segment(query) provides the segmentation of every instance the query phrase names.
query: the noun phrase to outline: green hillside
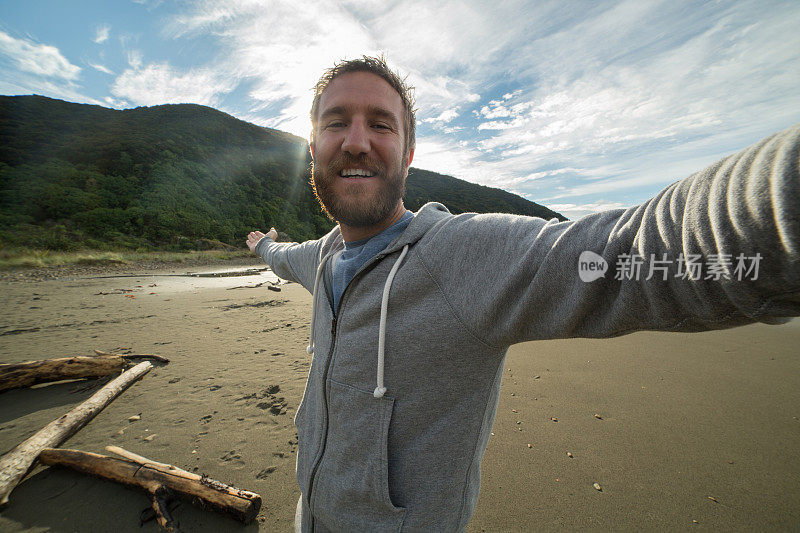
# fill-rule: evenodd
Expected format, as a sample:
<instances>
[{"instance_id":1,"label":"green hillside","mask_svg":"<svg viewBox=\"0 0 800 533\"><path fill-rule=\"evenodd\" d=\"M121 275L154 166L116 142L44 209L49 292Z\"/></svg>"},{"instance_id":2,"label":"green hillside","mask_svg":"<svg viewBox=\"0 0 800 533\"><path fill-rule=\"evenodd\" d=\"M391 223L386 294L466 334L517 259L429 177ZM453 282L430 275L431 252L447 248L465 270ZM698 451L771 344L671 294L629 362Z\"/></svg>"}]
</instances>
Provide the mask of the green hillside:
<instances>
[{"instance_id":1,"label":"green hillside","mask_svg":"<svg viewBox=\"0 0 800 533\"><path fill-rule=\"evenodd\" d=\"M247 231L275 226L295 240L317 238L333 226L320 210L308 183L310 162L306 141L283 132L246 123L214 109L192 104L166 105L120 111L35 96L0 97L0 245L57 250L85 248L194 249L215 246L215 241L241 247ZM406 206L414 210L427 201L440 201L453 211L504 212L563 219L560 215L510 193L418 169L411 169L407 185Z\"/></svg>"}]
</instances>

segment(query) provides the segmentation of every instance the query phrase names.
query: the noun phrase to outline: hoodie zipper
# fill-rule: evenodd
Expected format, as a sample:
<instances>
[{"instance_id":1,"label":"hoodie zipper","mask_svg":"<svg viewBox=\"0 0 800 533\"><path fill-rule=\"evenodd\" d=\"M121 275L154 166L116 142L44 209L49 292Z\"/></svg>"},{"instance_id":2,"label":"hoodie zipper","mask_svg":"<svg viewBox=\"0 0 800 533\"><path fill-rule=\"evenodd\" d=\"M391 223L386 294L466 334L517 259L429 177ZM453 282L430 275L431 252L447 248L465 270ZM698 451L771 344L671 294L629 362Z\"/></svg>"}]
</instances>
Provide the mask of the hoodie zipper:
<instances>
[{"instance_id":1,"label":"hoodie zipper","mask_svg":"<svg viewBox=\"0 0 800 533\"><path fill-rule=\"evenodd\" d=\"M323 396L325 419L322 441L322 449L318 460L313 467L310 478L308 494L309 508L310 510L314 483L317 471L322 461L324 455L327 442L328 427L329 421L327 383L327 377L332 359L336 337L337 316L334 313L331 326L331 343L324 372L322 378ZM314 532L314 517L312 511L311 516L311 531Z\"/></svg>"},{"instance_id":2,"label":"hoodie zipper","mask_svg":"<svg viewBox=\"0 0 800 533\"><path fill-rule=\"evenodd\" d=\"M332 303L328 297L326 292L326 298L332 311L331 340L328 356L322 378L324 409L325 417L324 430L322 439L322 449L317 460L312 469L310 478L308 494L309 510L311 510L313 489L316 476L318 469L322 462L326 448L328 436L329 419L328 406L328 397L327 376L332 362L333 354L335 348L338 318L341 314L343 306L345 294L352 283L363 273L366 268L387 256L395 251L387 253L385 249L361 266L361 267L345 287L340 298L338 313L334 312ZM313 532L315 528L315 519L311 511L311 531ZM323 283L327 283L324 277L323 278ZM333 268L331 264L331 273Z\"/></svg>"}]
</instances>

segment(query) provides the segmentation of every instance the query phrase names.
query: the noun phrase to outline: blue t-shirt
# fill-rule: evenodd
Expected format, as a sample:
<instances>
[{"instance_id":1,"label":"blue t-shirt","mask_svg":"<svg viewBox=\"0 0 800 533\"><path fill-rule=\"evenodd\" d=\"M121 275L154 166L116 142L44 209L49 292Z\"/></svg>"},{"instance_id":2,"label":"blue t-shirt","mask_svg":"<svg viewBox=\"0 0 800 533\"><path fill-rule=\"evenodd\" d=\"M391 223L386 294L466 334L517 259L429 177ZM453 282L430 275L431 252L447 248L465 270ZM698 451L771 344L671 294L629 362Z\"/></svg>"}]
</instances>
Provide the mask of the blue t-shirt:
<instances>
[{"instance_id":1,"label":"blue t-shirt","mask_svg":"<svg viewBox=\"0 0 800 533\"><path fill-rule=\"evenodd\" d=\"M334 314L338 314L338 310L341 297L347 285L364 264L384 249L404 231L414 217L414 213L407 210L401 218L395 223L381 232L371 237L361 240L344 243L345 249L330 259L333 264L330 277L334 309Z\"/></svg>"}]
</instances>

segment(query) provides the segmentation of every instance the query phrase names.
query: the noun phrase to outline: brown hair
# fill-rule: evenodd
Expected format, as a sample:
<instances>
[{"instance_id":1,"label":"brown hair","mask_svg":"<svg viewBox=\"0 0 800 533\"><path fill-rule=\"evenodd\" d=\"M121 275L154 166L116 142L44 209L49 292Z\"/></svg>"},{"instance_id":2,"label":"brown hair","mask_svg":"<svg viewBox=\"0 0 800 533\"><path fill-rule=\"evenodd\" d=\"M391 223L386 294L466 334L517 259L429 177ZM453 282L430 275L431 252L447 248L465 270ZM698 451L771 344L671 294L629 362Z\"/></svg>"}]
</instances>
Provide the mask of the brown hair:
<instances>
[{"instance_id":1,"label":"brown hair","mask_svg":"<svg viewBox=\"0 0 800 533\"><path fill-rule=\"evenodd\" d=\"M322 94L334 79L343 74L354 72L370 72L384 79L400 96L404 111L403 123L404 127L404 150L406 154L415 147L415 116L413 88L407 84L403 78L389 68L383 56L373 57L364 55L363 58L341 61L325 71L314 87L314 97L310 114L312 126L311 137L311 142L314 142L315 132L317 125L317 115Z\"/></svg>"}]
</instances>

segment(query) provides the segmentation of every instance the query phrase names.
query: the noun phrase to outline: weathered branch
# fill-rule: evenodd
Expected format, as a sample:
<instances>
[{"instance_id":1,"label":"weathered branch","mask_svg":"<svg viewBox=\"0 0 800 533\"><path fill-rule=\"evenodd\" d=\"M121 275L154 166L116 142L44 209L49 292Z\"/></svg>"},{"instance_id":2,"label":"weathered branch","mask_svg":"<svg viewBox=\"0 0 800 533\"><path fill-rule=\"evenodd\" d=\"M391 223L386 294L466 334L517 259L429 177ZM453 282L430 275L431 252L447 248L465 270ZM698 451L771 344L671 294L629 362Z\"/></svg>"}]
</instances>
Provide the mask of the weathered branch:
<instances>
[{"instance_id":1,"label":"weathered branch","mask_svg":"<svg viewBox=\"0 0 800 533\"><path fill-rule=\"evenodd\" d=\"M10 364L0 364L0 392L11 389L27 387L35 384L69 379L88 378L96 378L122 372L125 360L115 355L104 355L99 357L88 357L78 356Z\"/></svg>"},{"instance_id":2,"label":"weathered branch","mask_svg":"<svg viewBox=\"0 0 800 533\"><path fill-rule=\"evenodd\" d=\"M128 370L102 388L88 399L61 417L46 426L34 435L0 458L0 507L6 503L11 492L31 468L40 452L44 448L58 446L85 425L109 403L134 382L148 372L153 367L150 362L145 361Z\"/></svg>"},{"instance_id":3,"label":"weathered branch","mask_svg":"<svg viewBox=\"0 0 800 533\"><path fill-rule=\"evenodd\" d=\"M124 359L140 359L151 360L165 363L169 363L171 361L169 359L155 354L113 354L95 349L94 351L97 355L101 356L112 355L120 357Z\"/></svg>"},{"instance_id":4,"label":"weathered branch","mask_svg":"<svg viewBox=\"0 0 800 533\"><path fill-rule=\"evenodd\" d=\"M261 507L261 497L257 494L239 489L167 464L156 462L116 447L111 447L112 451L135 459L129 460L75 450L50 448L42 450L39 459L43 464L66 467L79 472L115 482L147 492L150 496L153 508L160 524L168 530L172 530L172 520L168 512L168 501L173 495L198 505L203 508L208 508L228 515L246 524L254 519Z\"/></svg>"}]
</instances>

